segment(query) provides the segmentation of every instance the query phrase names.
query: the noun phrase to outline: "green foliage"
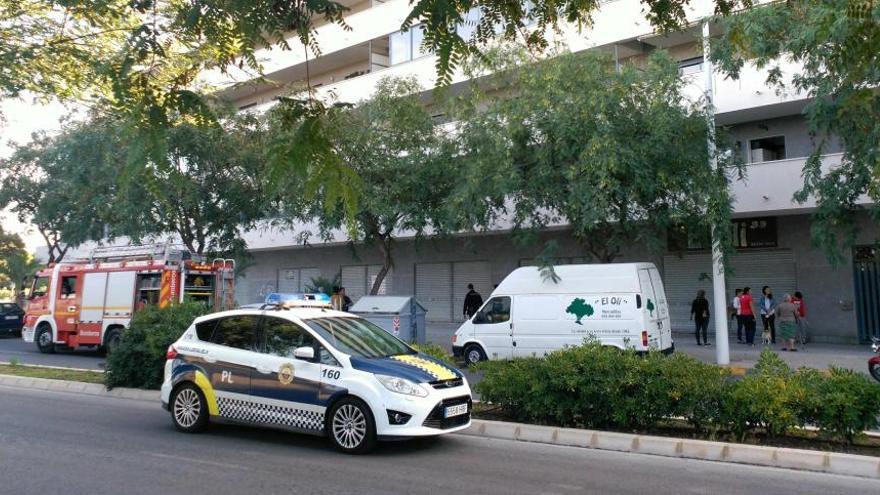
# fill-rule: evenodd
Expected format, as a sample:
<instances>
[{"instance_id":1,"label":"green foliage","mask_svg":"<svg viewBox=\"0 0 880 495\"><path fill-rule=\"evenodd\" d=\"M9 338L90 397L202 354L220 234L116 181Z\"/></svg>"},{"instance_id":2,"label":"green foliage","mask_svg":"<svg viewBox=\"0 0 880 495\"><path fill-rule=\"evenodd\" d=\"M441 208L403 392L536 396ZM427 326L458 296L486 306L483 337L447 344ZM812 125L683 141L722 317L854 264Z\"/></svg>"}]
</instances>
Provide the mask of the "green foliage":
<instances>
[{"instance_id":1,"label":"green foliage","mask_svg":"<svg viewBox=\"0 0 880 495\"><path fill-rule=\"evenodd\" d=\"M408 27L420 23L425 27L424 46L438 55L437 68L439 83L445 85L451 82L454 71L471 55L479 53L479 48L487 45L499 38L510 41L523 41L532 52L545 49L550 45L546 34L560 30L562 23L575 23L580 29L593 27L593 15L604 2L600 0L571 0L567 1L533 0L529 2L493 0L486 0L478 2L459 0L413 0L414 7L403 24ZM645 15L651 25L661 31L675 30L687 25L688 0L642 0ZM727 14L738 8L751 6L752 0L715 0L715 14ZM462 25L473 33L466 40L457 28Z\"/></svg>"},{"instance_id":2,"label":"green foliage","mask_svg":"<svg viewBox=\"0 0 880 495\"><path fill-rule=\"evenodd\" d=\"M511 216L516 229L533 229L565 221L586 253L599 262L612 262L626 246L637 243L657 252L664 250L669 226L686 225L689 231L707 231L718 224L722 247L730 244L723 237L730 220L730 202L726 175L710 169L707 146L693 144L707 142L707 120L703 107L686 99L676 63L663 52L654 53L643 67L625 65L619 69L608 56L592 52L565 54L537 63L524 52L517 50L492 52L470 70L470 76L493 73L475 80L453 111L460 121L454 155L465 159L470 172L462 178L448 204L449 215L460 229L486 227L503 215ZM718 142L718 158L722 167L733 166L723 144Z\"/></svg>"},{"instance_id":3,"label":"green foliage","mask_svg":"<svg viewBox=\"0 0 880 495\"><path fill-rule=\"evenodd\" d=\"M107 357L105 372L105 384L108 388L123 387L150 389L159 389L163 380L165 357L168 346L175 342L192 323L195 318L210 311L203 305L196 303L184 303L162 308L151 305L136 313L131 322L130 328L124 331L122 341Z\"/></svg>"},{"instance_id":4,"label":"green foliage","mask_svg":"<svg viewBox=\"0 0 880 495\"><path fill-rule=\"evenodd\" d=\"M23 288L22 284L26 277L33 275L39 267L39 264L35 262L32 256L25 250L23 241L18 234L8 233L0 225L0 286L14 290L13 294L17 295Z\"/></svg>"},{"instance_id":5,"label":"green foliage","mask_svg":"<svg viewBox=\"0 0 880 495\"><path fill-rule=\"evenodd\" d=\"M656 353L641 356L632 351L602 346L594 341L583 345L552 352L544 358L522 358L509 361L488 361L477 366L484 378L474 386L484 401L500 406L505 413L519 421L577 427L643 430L659 426L672 418L685 418L697 431L712 437L729 432L740 439L749 434L764 434L769 437L781 436L795 427L814 425L826 436L851 442L859 432L876 427L880 404L880 389L862 374L836 369L825 374L809 368L794 372L776 355L768 350L763 351L756 367L741 380L734 381L726 368L704 363L685 355L664 356Z\"/></svg>"},{"instance_id":6,"label":"green foliage","mask_svg":"<svg viewBox=\"0 0 880 495\"><path fill-rule=\"evenodd\" d=\"M241 239L241 232L251 229L269 207L262 181L265 169L266 121L252 114L225 112L216 124L203 124L189 120L181 120L168 130L165 160L158 162L151 161L121 178L120 193L113 198L114 206L108 222L114 225L110 235L119 234L138 240L145 237L173 234L193 253L223 253L227 257L240 255L246 247Z\"/></svg>"},{"instance_id":7,"label":"green foliage","mask_svg":"<svg viewBox=\"0 0 880 495\"><path fill-rule=\"evenodd\" d=\"M321 291L327 294L331 294L334 287L337 287L341 285L341 274L336 274L332 279L330 278L319 276L311 278L305 285L305 291L311 293L317 293Z\"/></svg>"},{"instance_id":8,"label":"green foliage","mask_svg":"<svg viewBox=\"0 0 880 495\"><path fill-rule=\"evenodd\" d=\"M858 204L866 194L873 204L871 211L875 219L880 215L880 148L880 95L876 90L880 82L880 3L874 1L793 0L784 2L772 2L721 20L723 36L712 46L712 58L726 74L737 77L748 62L769 69L768 83L783 91L799 91L813 98L804 110L816 145L803 170L804 186L794 197L802 203L812 196L818 202L811 228L813 241L835 262L844 261L842 256L853 243L858 230L857 213L863 209ZM822 157L832 140L839 140L844 150L841 164L830 170ZM799 65L788 82L781 69L783 61Z\"/></svg>"},{"instance_id":9,"label":"green foliage","mask_svg":"<svg viewBox=\"0 0 880 495\"><path fill-rule=\"evenodd\" d=\"M450 353L444 348L436 344L430 343L416 345L412 343L411 347L412 347L421 353L431 357L441 362L453 367L455 366L454 359Z\"/></svg>"},{"instance_id":10,"label":"green foliage","mask_svg":"<svg viewBox=\"0 0 880 495\"><path fill-rule=\"evenodd\" d=\"M853 371L833 367L825 378L818 381L816 405L818 405L815 423L823 434L852 443L855 436L864 431L877 429L878 423L878 411L880 411L880 387L864 375Z\"/></svg>"},{"instance_id":11,"label":"green foliage","mask_svg":"<svg viewBox=\"0 0 880 495\"><path fill-rule=\"evenodd\" d=\"M754 370L740 381L733 390L728 405L728 412L733 431L742 437L751 427L762 427L770 437L783 434L798 423L800 417L794 407L795 402L794 398L802 391L798 388L801 382L791 379L794 373L776 354L766 348L761 354Z\"/></svg>"},{"instance_id":12,"label":"green foliage","mask_svg":"<svg viewBox=\"0 0 880 495\"><path fill-rule=\"evenodd\" d=\"M412 232L417 238L429 230L435 234L442 232L446 200L455 184L457 173L454 163L441 150L443 142L429 112L417 96L422 89L415 79L385 79L380 81L372 98L353 107L335 107L326 115L303 114L299 119L279 127L273 142L274 150L268 179L283 206L282 213L293 221L317 221L318 234L325 239L338 229L345 228L353 240L374 246L382 256L383 267L369 292L375 294L393 264L394 237L401 231ZM296 137L301 133L318 133L329 147L308 148ZM309 178L317 168L340 171L334 176L319 180ZM340 183L357 190L357 203L348 202L350 194L333 186Z\"/></svg>"},{"instance_id":13,"label":"green foliage","mask_svg":"<svg viewBox=\"0 0 880 495\"><path fill-rule=\"evenodd\" d=\"M8 207L23 222L32 224L46 241L50 263L60 261L69 249L89 240L99 240L104 236L104 221L113 209L113 198L118 189L115 179L118 165L123 159L123 154L115 127L110 120L96 119L90 122L69 125L64 132L53 136L37 135L31 143L16 147L12 155L0 161L0 207Z\"/></svg>"}]
</instances>

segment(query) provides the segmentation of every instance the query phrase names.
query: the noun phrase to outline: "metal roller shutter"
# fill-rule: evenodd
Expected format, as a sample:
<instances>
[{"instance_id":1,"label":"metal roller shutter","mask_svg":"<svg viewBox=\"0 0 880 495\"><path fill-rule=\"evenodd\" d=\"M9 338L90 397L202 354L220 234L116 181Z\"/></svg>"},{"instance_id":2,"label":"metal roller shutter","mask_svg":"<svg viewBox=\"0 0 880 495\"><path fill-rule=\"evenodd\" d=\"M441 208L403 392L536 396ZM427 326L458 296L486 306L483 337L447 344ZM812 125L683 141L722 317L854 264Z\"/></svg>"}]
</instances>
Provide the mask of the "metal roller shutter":
<instances>
[{"instance_id":1,"label":"metal roller shutter","mask_svg":"<svg viewBox=\"0 0 880 495\"><path fill-rule=\"evenodd\" d=\"M453 288L452 307L454 321L459 321L463 320L462 311L465 297L468 291L467 284L473 284L475 289L482 297L484 302L492 292L493 288L491 276L491 265L487 262L455 262L453 265Z\"/></svg>"},{"instance_id":2,"label":"metal roller shutter","mask_svg":"<svg viewBox=\"0 0 880 495\"><path fill-rule=\"evenodd\" d=\"M280 269L278 272L278 280L277 284L278 292L296 292L300 291L301 280L300 279L300 270L295 268L288 269Z\"/></svg>"},{"instance_id":3,"label":"metal roller shutter","mask_svg":"<svg viewBox=\"0 0 880 495\"><path fill-rule=\"evenodd\" d=\"M366 267L362 265L341 266L341 284L346 290L346 294L355 302L365 295L367 291L366 286Z\"/></svg>"},{"instance_id":4,"label":"metal roller shutter","mask_svg":"<svg viewBox=\"0 0 880 495\"><path fill-rule=\"evenodd\" d=\"M367 284L366 289L368 293L375 282L375 280L382 268L382 265L369 265L367 268L367 279L366 277ZM389 270L382 282L379 288L377 295L391 295L391 284L392 270Z\"/></svg>"},{"instance_id":5,"label":"metal roller shutter","mask_svg":"<svg viewBox=\"0 0 880 495\"><path fill-rule=\"evenodd\" d=\"M431 321L451 321L452 317L452 267L450 263L424 263L415 265L416 299L427 309L426 320Z\"/></svg>"},{"instance_id":6,"label":"metal roller shutter","mask_svg":"<svg viewBox=\"0 0 880 495\"><path fill-rule=\"evenodd\" d=\"M689 320L691 302L694 298L698 289L705 289L713 317L720 313L714 307L714 296L712 288L711 258L709 254L689 254L682 257L671 255L664 257L664 281L671 314L672 325L675 330L692 330L692 324ZM770 251L741 252L731 258L731 266L733 273L726 278L726 301L732 299L735 288L750 287L756 300L760 297L761 286L767 285L771 287L775 297L780 298L786 293L793 293L796 288L796 267L793 253L788 250ZM721 314L726 313L727 307L721 309Z\"/></svg>"}]
</instances>

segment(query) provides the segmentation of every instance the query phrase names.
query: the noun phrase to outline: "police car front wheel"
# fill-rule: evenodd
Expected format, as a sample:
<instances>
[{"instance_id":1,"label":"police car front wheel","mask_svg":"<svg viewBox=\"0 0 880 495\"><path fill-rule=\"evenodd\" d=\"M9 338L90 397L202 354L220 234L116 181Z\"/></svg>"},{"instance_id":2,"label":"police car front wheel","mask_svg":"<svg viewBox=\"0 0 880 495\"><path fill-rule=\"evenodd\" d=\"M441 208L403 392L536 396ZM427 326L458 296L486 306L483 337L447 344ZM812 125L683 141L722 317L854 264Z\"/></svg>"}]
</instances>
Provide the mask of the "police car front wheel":
<instances>
[{"instance_id":1,"label":"police car front wheel","mask_svg":"<svg viewBox=\"0 0 880 495\"><path fill-rule=\"evenodd\" d=\"M328 434L335 447L345 453L358 454L369 452L374 447L376 442L375 423L368 406L362 400L352 397L346 397L337 402L333 407L327 423Z\"/></svg>"},{"instance_id":2,"label":"police car front wheel","mask_svg":"<svg viewBox=\"0 0 880 495\"><path fill-rule=\"evenodd\" d=\"M171 399L171 415L175 426L178 430L189 433L193 433L202 430L207 423L208 419L207 403L203 394L195 385L188 383L178 388L174 393Z\"/></svg>"}]
</instances>

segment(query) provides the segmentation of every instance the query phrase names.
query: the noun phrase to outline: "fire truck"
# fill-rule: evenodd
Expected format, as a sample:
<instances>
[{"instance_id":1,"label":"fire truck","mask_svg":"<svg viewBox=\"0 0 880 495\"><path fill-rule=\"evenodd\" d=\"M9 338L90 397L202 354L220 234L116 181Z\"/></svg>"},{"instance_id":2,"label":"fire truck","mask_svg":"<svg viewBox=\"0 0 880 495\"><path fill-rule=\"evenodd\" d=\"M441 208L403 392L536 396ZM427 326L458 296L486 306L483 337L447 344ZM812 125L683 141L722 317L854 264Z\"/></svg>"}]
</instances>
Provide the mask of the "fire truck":
<instances>
[{"instance_id":1,"label":"fire truck","mask_svg":"<svg viewBox=\"0 0 880 495\"><path fill-rule=\"evenodd\" d=\"M184 249L168 244L97 248L85 259L60 262L38 272L32 283L22 334L23 341L34 342L42 353L54 353L57 347L64 348L94 347L109 352L117 345L135 313L150 305L162 307L185 301L201 302L213 310L231 309L234 305L234 259L216 259L210 263Z\"/></svg>"}]
</instances>

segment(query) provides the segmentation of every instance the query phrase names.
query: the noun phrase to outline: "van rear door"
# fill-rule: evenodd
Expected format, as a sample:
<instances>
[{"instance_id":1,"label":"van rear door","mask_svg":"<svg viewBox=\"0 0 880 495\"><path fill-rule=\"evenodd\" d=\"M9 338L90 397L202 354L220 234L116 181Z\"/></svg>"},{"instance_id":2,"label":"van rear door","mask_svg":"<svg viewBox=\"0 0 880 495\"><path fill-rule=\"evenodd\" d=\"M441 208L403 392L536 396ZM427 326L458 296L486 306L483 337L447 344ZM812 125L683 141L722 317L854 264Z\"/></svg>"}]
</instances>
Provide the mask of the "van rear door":
<instances>
[{"instance_id":1,"label":"van rear door","mask_svg":"<svg viewBox=\"0 0 880 495\"><path fill-rule=\"evenodd\" d=\"M672 346L672 339L668 305L662 281L656 268L639 269L639 280L644 300L643 304L649 343L652 348L664 350Z\"/></svg>"}]
</instances>

